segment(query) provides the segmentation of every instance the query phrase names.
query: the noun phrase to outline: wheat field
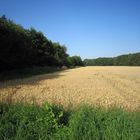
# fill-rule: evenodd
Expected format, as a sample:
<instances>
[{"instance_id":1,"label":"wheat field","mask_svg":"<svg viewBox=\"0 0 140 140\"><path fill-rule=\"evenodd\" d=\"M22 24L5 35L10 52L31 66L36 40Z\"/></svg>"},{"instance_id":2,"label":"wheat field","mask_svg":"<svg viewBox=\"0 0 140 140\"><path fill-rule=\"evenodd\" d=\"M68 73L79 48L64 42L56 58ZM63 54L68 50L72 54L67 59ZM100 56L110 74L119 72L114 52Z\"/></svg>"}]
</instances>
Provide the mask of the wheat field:
<instances>
[{"instance_id":1,"label":"wheat field","mask_svg":"<svg viewBox=\"0 0 140 140\"><path fill-rule=\"evenodd\" d=\"M41 104L47 101L54 104L61 105L65 107L73 107L77 106L82 103L85 104L89 104L95 106L105 106L103 107L117 106L122 107L129 110L140 110L140 67L96 67L92 67L83 67L74 69L70 69L49 74L45 74L23 79L11 80L4 82L0 82L0 100L8 102L26 102L30 103L35 102Z\"/></svg>"}]
</instances>

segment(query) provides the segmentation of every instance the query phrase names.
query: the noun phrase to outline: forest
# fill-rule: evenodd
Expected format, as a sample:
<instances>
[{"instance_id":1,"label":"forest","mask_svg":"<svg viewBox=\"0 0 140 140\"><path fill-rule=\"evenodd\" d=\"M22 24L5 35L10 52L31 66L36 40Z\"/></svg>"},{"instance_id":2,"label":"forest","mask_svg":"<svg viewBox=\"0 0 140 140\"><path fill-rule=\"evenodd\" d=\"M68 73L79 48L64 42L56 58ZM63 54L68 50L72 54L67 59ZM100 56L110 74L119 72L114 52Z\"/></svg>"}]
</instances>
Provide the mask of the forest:
<instances>
[{"instance_id":1,"label":"forest","mask_svg":"<svg viewBox=\"0 0 140 140\"><path fill-rule=\"evenodd\" d=\"M54 42L50 40L41 32L31 27L30 29L25 29L25 28L9 19L8 20L4 14L0 19L0 40L1 46L0 44L1 49L0 54L0 66L1 64L0 70L1 72L7 70L19 69L35 67L40 66L38 67L47 66L53 66L61 68L63 66L71 67L80 66L133 66L140 66L140 53L129 54L125 55L121 55L117 57L102 57L95 59L85 59L83 62L80 56L71 56L67 53L67 49L65 45L61 45L57 42Z\"/></svg>"},{"instance_id":2,"label":"forest","mask_svg":"<svg viewBox=\"0 0 140 140\"><path fill-rule=\"evenodd\" d=\"M3 15L0 19L0 50L1 48L0 55L0 62L1 68L0 66L0 71L10 70L17 69L28 68L38 66L53 66L60 67L65 66L69 67L74 66L81 66L84 64L83 63L80 56L70 56L67 52L67 48L63 45L58 44L60 43L53 42L46 37L45 37L43 33L33 28L27 29L23 28L22 26L17 24L11 20L7 19L5 15Z\"/></svg>"},{"instance_id":3,"label":"forest","mask_svg":"<svg viewBox=\"0 0 140 140\"><path fill-rule=\"evenodd\" d=\"M122 55L115 57L102 57L95 59L86 59L84 60L84 64L87 66L140 66L140 53L134 53L132 54Z\"/></svg>"}]
</instances>

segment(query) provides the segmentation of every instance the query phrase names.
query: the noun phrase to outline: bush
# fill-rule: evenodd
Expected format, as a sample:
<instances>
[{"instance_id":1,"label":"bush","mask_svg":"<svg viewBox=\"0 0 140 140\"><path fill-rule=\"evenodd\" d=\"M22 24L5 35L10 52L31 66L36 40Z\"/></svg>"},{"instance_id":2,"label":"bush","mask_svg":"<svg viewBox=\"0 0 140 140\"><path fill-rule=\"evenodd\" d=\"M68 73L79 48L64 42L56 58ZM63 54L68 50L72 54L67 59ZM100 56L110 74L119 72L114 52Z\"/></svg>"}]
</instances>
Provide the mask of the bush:
<instances>
[{"instance_id":1,"label":"bush","mask_svg":"<svg viewBox=\"0 0 140 140\"><path fill-rule=\"evenodd\" d=\"M29 139L42 139L42 140L46 139L51 139L51 135L56 132L56 131L61 125L62 124L59 125L62 115L63 117L63 112L55 107L51 106L48 104L43 105L43 107L41 107L34 105L25 105L17 104L13 105L1 104L0 107L1 115L0 122L1 126L0 131L0 138L1 140L8 139L24 139L22 140Z\"/></svg>"}]
</instances>

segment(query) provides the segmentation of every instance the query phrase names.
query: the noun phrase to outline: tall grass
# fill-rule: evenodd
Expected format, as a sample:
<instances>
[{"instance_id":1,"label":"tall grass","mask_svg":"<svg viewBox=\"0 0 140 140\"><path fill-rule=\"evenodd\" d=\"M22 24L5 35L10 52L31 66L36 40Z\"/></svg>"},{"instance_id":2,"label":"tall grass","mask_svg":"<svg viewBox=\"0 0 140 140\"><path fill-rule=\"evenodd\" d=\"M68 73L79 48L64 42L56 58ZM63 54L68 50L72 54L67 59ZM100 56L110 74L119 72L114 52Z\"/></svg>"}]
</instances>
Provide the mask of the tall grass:
<instances>
[{"instance_id":1,"label":"tall grass","mask_svg":"<svg viewBox=\"0 0 140 140\"><path fill-rule=\"evenodd\" d=\"M47 103L40 107L36 105L18 104L19 103L14 104L10 104L0 103L0 140L140 140L140 112L127 112L120 109L110 109L106 110L101 108L93 108L85 105L71 111L66 111L62 108Z\"/></svg>"}]
</instances>

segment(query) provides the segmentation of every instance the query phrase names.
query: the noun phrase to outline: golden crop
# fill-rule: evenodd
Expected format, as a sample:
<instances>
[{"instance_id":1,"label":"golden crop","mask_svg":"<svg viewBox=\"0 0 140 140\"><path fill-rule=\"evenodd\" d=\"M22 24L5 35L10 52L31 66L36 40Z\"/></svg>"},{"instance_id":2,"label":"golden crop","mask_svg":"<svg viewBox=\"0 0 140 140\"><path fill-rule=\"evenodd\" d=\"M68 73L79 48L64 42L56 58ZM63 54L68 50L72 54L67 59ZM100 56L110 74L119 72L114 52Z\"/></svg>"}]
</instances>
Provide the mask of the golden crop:
<instances>
[{"instance_id":1,"label":"golden crop","mask_svg":"<svg viewBox=\"0 0 140 140\"><path fill-rule=\"evenodd\" d=\"M96 106L103 106L107 107L116 105L124 108L132 110L136 109L140 109L140 67L83 67L81 68L71 69L63 71L50 74L45 74L31 77L31 78L12 80L0 83L0 100L5 100L11 102L19 101L25 102L25 101L30 103L34 101L39 104L41 104L47 101L53 103L61 105L65 107L71 107L76 106L82 103L84 103Z\"/></svg>"}]
</instances>

